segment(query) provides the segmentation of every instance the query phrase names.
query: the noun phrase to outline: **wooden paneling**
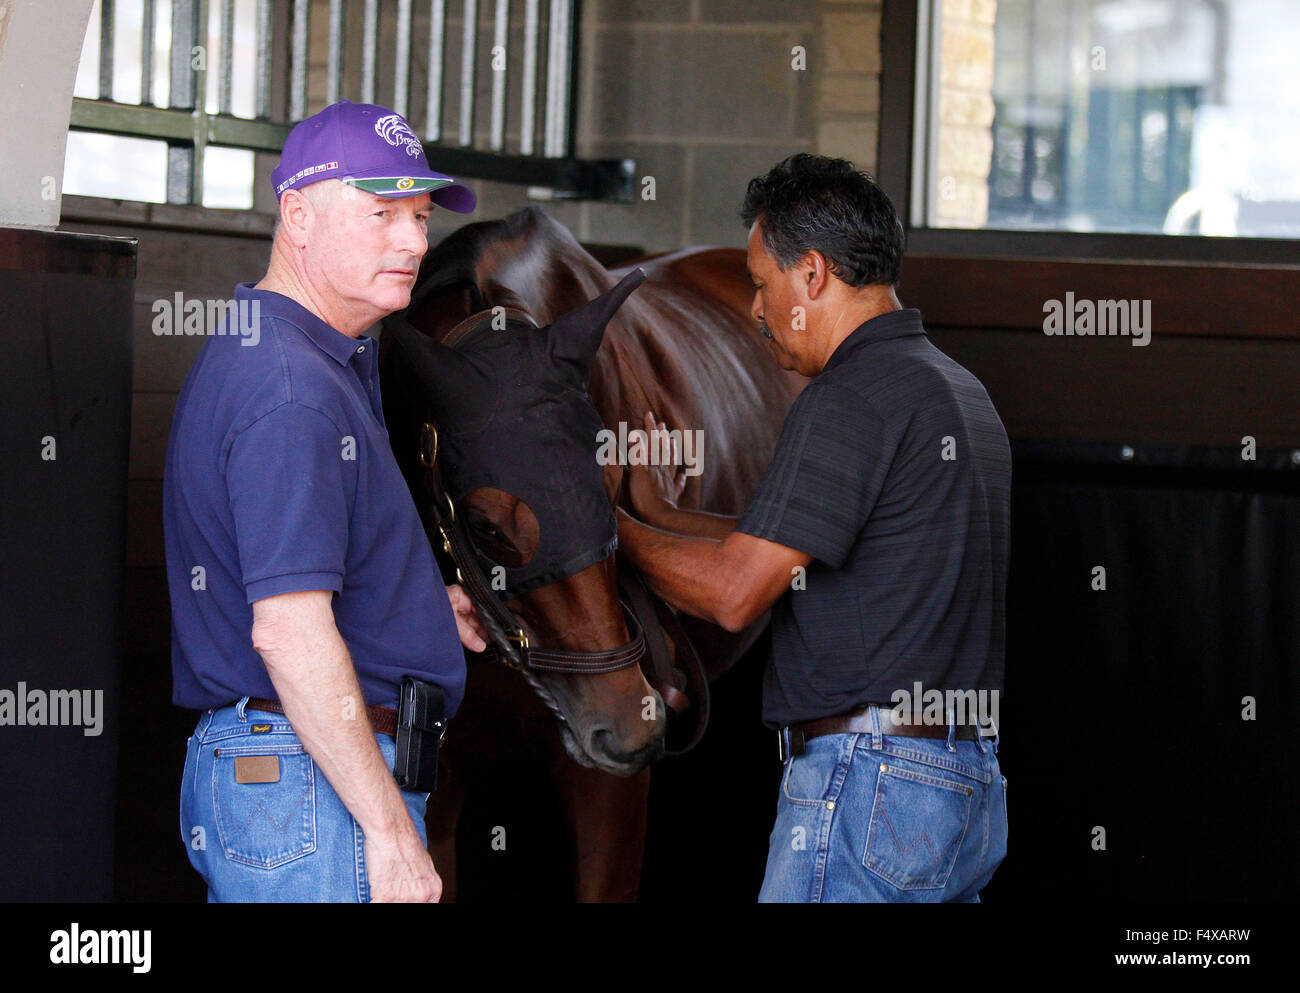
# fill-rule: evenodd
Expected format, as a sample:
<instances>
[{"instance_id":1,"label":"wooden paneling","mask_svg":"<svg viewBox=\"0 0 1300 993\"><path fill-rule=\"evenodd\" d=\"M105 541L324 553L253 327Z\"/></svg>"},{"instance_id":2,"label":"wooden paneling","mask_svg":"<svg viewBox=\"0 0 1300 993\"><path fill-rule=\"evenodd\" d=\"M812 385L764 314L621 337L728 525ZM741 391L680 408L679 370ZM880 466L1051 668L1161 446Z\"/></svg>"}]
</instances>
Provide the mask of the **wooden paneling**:
<instances>
[{"instance_id":1,"label":"wooden paneling","mask_svg":"<svg viewBox=\"0 0 1300 993\"><path fill-rule=\"evenodd\" d=\"M1012 438L1240 445L1243 435L1255 436L1258 446L1300 446L1300 342L1275 340L1242 341L1185 337L1155 338L1148 347L1134 347L1124 338L1051 337L1022 331L934 327L926 313L927 327L935 344L982 380Z\"/></svg>"},{"instance_id":2,"label":"wooden paneling","mask_svg":"<svg viewBox=\"0 0 1300 993\"><path fill-rule=\"evenodd\" d=\"M1045 303L1073 293L1076 300L1150 300L1154 339L1172 335L1300 339L1300 267L1197 264L1193 263L1022 259L987 257L967 258L908 255L905 259L900 294L908 306L921 306L930 325L957 328L998 328L1042 331Z\"/></svg>"},{"instance_id":3,"label":"wooden paneling","mask_svg":"<svg viewBox=\"0 0 1300 993\"><path fill-rule=\"evenodd\" d=\"M1237 445L1249 434L1261 446L1300 446L1300 323L1295 310L1300 298L1300 268L1281 267L908 256L899 295L905 305L920 308L934 343L977 375L986 386L1012 438ZM1151 300L1151 342L1137 346L1131 336L1051 336L1043 333L1044 302L1063 299L1068 291L1078 299Z\"/></svg>"}]
</instances>

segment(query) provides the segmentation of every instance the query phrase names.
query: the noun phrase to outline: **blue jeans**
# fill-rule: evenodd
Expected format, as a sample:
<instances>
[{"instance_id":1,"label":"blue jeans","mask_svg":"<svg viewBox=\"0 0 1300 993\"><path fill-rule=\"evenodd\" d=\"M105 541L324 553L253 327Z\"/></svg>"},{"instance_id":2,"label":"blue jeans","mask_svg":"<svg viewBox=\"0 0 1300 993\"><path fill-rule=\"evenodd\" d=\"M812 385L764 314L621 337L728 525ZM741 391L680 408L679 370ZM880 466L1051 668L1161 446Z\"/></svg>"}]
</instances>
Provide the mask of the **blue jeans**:
<instances>
[{"instance_id":1,"label":"blue jeans","mask_svg":"<svg viewBox=\"0 0 1300 993\"><path fill-rule=\"evenodd\" d=\"M370 897L365 860L365 838L361 829L309 755L283 715L246 708L247 698L234 705L204 712L189 740L181 790L180 827L191 863L208 884L208 902L368 902ZM279 782L236 783L235 759L250 756L274 756L278 761ZM420 839L425 840L424 818L428 794L402 792ZM395 759L395 740L376 732L378 747L391 770Z\"/></svg>"},{"instance_id":2,"label":"blue jeans","mask_svg":"<svg viewBox=\"0 0 1300 993\"><path fill-rule=\"evenodd\" d=\"M879 735L879 711L871 707L873 733L830 734L807 741L805 753L786 761L759 902L974 902L1005 856L1007 840L1006 783L996 757L996 740L963 741Z\"/></svg>"}]
</instances>

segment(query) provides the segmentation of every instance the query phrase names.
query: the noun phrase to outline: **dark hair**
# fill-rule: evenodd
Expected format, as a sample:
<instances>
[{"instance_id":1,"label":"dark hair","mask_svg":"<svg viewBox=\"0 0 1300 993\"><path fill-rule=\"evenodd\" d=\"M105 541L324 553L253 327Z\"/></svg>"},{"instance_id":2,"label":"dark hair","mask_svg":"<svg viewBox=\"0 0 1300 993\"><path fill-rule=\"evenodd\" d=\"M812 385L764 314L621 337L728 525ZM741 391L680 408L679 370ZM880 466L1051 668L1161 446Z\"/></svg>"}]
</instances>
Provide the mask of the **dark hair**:
<instances>
[{"instance_id":1,"label":"dark hair","mask_svg":"<svg viewBox=\"0 0 1300 993\"><path fill-rule=\"evenodd\" d=\"M903 227L892 202L870 175L859 171L848 161L800 152L775 165L766 175L750 180L740 216L748 228L758 219L763 244L783 272L811 250L820 251L835 276L850 286L859 287L875 284L894 285L899 282L905 238Z\"/></svg>"}]
</instances>

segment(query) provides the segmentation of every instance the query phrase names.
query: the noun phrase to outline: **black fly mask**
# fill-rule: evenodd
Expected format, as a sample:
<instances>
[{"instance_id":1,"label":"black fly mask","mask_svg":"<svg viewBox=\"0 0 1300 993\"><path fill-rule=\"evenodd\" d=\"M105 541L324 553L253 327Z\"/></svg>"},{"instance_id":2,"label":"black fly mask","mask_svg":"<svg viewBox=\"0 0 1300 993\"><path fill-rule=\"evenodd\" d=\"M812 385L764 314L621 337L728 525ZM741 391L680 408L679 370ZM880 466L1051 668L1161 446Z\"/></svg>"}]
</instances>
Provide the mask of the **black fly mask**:
<instances>
[{"instance_id":1,"label":"black fly mask","mask_svg":"<svg viewBox=\"0 0 1300 993\"><path fill-rule=\"evenodd\" d=\"M538 524L537 548L521 562L497 561L475 543L477 556L493 586L508 599L574 574L609 556L617 546L616 519L603 484L603 468L595 458L597 435L605 427L587 394L588 372L610 318L646 275L638 268L609 291L540 329L525 312L498 307L468 317L437 344L398 319L386 323L385 335L392 335L435 409L439 449L436 456L448 494L460 514L467 494L484 487L502 491L527 504Z\"/></svg>"}]
</instances>

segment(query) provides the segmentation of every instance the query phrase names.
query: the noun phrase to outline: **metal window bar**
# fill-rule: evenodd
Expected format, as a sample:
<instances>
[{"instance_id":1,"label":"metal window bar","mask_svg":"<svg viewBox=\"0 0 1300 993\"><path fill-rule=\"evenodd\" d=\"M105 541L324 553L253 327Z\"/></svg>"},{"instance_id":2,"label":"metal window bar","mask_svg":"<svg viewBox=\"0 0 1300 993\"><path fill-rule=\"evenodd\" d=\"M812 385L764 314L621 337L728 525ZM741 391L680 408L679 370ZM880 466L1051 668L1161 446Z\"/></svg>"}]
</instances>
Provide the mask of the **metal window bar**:
<instances>
[{"instance_id":1,"label":"metal window bar","mask_svg":"<svg viewBox=\"0 0 1300 993\"><path fill-rule=\"evenodd\" d=\"M409 92L409 78L411 51L412 0L399 0L397 11L395 53L393 109L404 118L408 116Z\"/></svg>"},{"instance_id":2,"label":"metal window bar","mask_svg":"<svg viewBox=\"0 0 1300 993\"><path fill-rule=\"evenodd\" d=\"M326 104L333 104L341 98L344 40L344 19L345 13L344 0L330 0L329 45L327 71Z\"/></svg>"},{"instance_id":3,"label":"metal window bar","mask_svg":"<svg viewBox=\"0 0 1300 993\"><path fill-rule=\"evenodd\" d=\"M299 121L307 116L307 104L309 21L310 0L294 0L292 35L290 116L293 121Z\"/></svg>"},{"instance_id":4,"label":"metal window bar","mask_svg":"<svg viewBox=\"0 0 1300 993\"><path fill-rule=\"evenodd\" d=\"M271 0L258 0L256 16L257 73L255 102L257 119L268 120L272 117L272 13Z\"/></svg>"},{"instance_id":5,"label":"metal window bar","mask_svg":"<svg viewBox=\"0 0 1300 993\"><path fill-rule=\"evenodd\" d=\"M99 84L99 99L111 101L113 97L114 59L114 0L101 0L100 23Z\"/></svg>"},{"instance_id":6,"label":"metal window bar","mask_svg":"<svg viewBox=\"0 0 1300 993\"><path fill-rule=\"evenodd\" d=\"M550 0L546 25L545 94L541 95L542 0L523 0L522 67L502 66L499 56L508 52L511 25L509 0L494 0L493 58L482 66L478 57L478 1L463 0L459 119L452 127L443 126L448 11L445 0L397 0L391 32L382 31L377 0L364 0L360 99L375 102L381 45L393 45L393 108L407 117L411 98L412 62L427 60L423 132L434 166L455 175L551 189L563 195L631 202L634 198L634 163L627 160L581 160L571 156L573 66L576 50L576 6L572 0ZM242 15L234 0L170 0L170 48L167 107L154 105L158 70L153 43L158 30L158 0L142 0L141 98L138 105L113 101L116 0L101 0L98 99L74 99L71 124L74 129L166 141L168 203L201 203L204 153L209 144L278 154L292 124L310 113L312 0L292 0L281 9L277 0L257 0L252 8L256 58L253 118L234 117L232 85L237 22ZM329 0L328 53L323 53L325 102L346 97L343 66L347 40L346 0ZM491 72L491 110L486 147L474 147L475 88L481 72ZM413 28L418 12L428 11L427 53L413 51ZM215 9L220 39L219 59L209 66L209 13ZM511 151L507 127L518 97L518 151ZM216 114L207 111L207 68L215 69ZM287 51L287 65L274 59L277 50ZM538 96L545 100L544 118L539 122ZM276 119L281 107L288 108L288 120Z\"/></svg>"},{"instance_id":7,"label":"metal window bar","mask_svg":"<svg viewBox=\"0 0 1300 993\"><path fill-rule=\"evenodd\" d=\"M202 115L206 112L203 96L206 90L206 62L208 11L207 0L173 0L172 46L170 76L170 106ZM195 131L191 144L168 144L167 202L183 204L201 202L201 169L207 136Z\"/></svg>"},{"instance_id":8,"label":"metal window bar","mask_svg":"<svg viewBox=\"0 0 1300 993\"><path fill-rule=\"evenodd\" d=\"M568 98L569 83L568 70L571 7L568 0L551 0L548 55L546 123L544 145L544 156L553 157L565 154L569 137Z\"/></svg>"},{"instance_id":9,"label":"metal window bar","mask_svg":"<svg viewBox=\"0 0 1300 993\"><path fill-rule=\"evenodd\" d=\"M378 0L365 0L364 7L362 51L361 103L374 104L376 83L378 38Z\"/></svg>"},{"instance_id":10,"label":"metal window bar","mask_svg":"<svg viewBox=\"0 0 1300 993\"><path fill-rule=\"evenodd\" d=\"M491 110L489 148L495 152L502 152L505 142L505 118L508 44L509 40L509 0L497 0L495 12L493 46L490 64L492 75Z\"/></svg>"},{"instance_id":11,"label":"metal window bar","mask_svg":"<svg viewBox=\"0 0 1300 993\"><path fill-rule=\"evenodd\" d=\"M461 71L460 113L458 141L461 146L467 147L473 144L473 126L477 32L477 0L464 0Z\"/></svg>"},{"instance_id":12,"label":"metal window bar","mask_svg":"<svg viewBox=\"0 0 1300 993\"><path fill-rule=\"evenodd\" d=\"M154 49L156 0L144 0L142 11L141 50L141 105L154 105Z\"/></svg>"},{"instance_id":13,"label":"metal window bar","mask_svg":"<svg viewBox=\"0 0 1300 993\"><path fill-rule=\"evenodd\" d=\"M445 0L431 0L430 15L429 49L426 100L425 134L428 141L437 142L441 140L442 133L441 128L442 96L445 28Z\"/></svg>"},{"instance_id":14,"label":"metal window bar","mask_svg":"<svg viewBox=\"0 0 1300 993\"><path fill-rule=\"evenodd\" d=\"M537 77L537 61L539 38L539 0L525 0L524 46L524 60L521 89L520 153L524 155L533 155L535 142L536 97Z\"/></svg>"},{"instance_id":15,"label":"metal window bar","mask_svg":"<svg viewBox=\"0 0 1300 993\"><path fill-rule=\"evenodd\" d=\"M221 41L218 88L218 98L219 114L230 115L232 111L232 77L234 44L235 8L234 0L221 0Z\"/></svg>"}]
</instances>

